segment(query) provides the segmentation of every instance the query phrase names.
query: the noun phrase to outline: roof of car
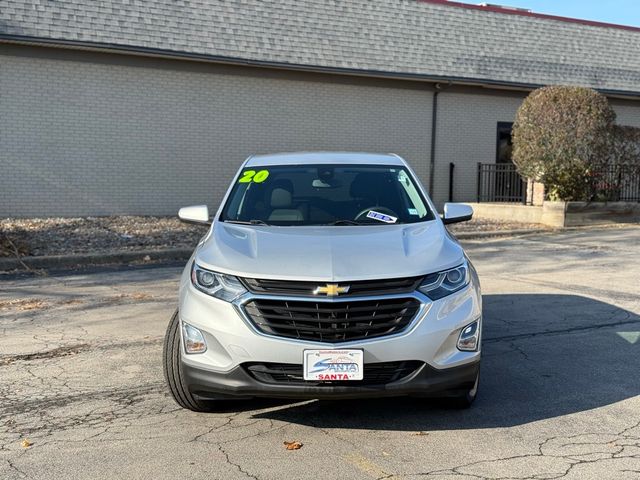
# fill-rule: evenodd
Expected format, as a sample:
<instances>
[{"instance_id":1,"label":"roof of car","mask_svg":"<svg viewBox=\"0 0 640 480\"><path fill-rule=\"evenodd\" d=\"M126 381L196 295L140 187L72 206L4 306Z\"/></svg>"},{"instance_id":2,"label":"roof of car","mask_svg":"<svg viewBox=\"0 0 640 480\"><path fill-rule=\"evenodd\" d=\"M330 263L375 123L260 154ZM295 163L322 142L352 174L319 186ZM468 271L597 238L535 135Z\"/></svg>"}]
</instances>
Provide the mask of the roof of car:
<instances>
[{"instance_id":1,"label":"roof of car","mask_svg":"<svg viewBox=\"0 0 640 480\"><path fill-rule=\"evenodd\" d=\"M268 165L287 165L310 164L346 164L369 165L405 165L405 161L397 155L389 153L388 154L355 152L293 152L289 153L282 153L263 155L256 155L249 158L244 166L249 167Z\"/></svg>"}]
</instances>

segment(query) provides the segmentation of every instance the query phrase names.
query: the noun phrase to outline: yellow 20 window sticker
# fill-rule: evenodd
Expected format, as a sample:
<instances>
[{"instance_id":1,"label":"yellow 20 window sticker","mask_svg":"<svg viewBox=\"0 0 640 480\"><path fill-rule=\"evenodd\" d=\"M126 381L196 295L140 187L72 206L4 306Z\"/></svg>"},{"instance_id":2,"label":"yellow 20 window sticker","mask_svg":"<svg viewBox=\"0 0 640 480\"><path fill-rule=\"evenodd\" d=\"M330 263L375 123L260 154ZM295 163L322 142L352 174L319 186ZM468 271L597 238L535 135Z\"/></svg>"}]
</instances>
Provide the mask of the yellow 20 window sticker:
<instances>
[{"instance_id":1,"label":"yellow 20 window sticker","mask_svg":"<svg viewBox=\"0 0 640 480\"><path fill-rule=\"evenodd\" d=\"M269 174L269 170L261 170L256 172L255 170L246 170L242 172L242 173L238 181L240 183L252 183L250 182L258 183L262 183L268 178Z\"/></svg>"}]
</instances>

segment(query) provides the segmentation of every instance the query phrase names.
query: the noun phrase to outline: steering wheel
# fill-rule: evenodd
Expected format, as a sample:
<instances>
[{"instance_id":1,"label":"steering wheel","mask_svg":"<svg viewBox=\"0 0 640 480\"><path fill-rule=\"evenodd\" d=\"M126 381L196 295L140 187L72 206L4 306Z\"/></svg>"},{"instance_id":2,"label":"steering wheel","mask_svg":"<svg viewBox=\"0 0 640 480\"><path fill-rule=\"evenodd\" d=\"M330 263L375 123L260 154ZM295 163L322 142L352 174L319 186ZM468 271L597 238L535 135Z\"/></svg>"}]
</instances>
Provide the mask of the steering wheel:
<instances>
[{"instance_id":1,"label":"steering wheel","mask_svg":"<svg viewBox=\"0 0 640 480\"><path fill-rule=\"evenodd\" d=\"M398 218L398 214L389 208L385 207L377 206L372 206L364 209L357 214L354 219L357 221L365 218L369 211L374 210L380 213Z\"/></svg>"}]
</instances>

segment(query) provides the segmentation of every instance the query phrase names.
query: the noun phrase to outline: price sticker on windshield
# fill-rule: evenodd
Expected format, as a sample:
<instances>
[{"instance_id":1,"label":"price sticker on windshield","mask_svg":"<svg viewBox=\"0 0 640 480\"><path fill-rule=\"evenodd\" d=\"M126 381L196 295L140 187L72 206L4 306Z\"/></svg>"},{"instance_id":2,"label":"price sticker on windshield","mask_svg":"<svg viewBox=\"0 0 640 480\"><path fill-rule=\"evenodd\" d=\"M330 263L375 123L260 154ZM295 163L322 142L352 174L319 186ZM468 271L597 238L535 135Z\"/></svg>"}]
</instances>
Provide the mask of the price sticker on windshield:
<instances>
[{"instance_id":1,"label":"price sticker on windshield","mask_svg":"<svg viewBox=\"0 0 640 480\"><path fill-rule=\"evenodd\" d=\"M268 178L269 174L269 170L261 170L257 171L253 170L246 170L242 172L242 173L237 183L262 183Z\"/></svg>"},{"instance_id":2,"label":"price sticker on windshield","mask_svg":"<svg viewBox=\"0 0 640 480\"><path fill-rule=\"evenodd\" d=\"M398 219L397 217L392 216L388 215L372 210L371 210L366 214L367 218L375 219L376 220L387 223L396 223Z\"/></svg>"}]
</instances>

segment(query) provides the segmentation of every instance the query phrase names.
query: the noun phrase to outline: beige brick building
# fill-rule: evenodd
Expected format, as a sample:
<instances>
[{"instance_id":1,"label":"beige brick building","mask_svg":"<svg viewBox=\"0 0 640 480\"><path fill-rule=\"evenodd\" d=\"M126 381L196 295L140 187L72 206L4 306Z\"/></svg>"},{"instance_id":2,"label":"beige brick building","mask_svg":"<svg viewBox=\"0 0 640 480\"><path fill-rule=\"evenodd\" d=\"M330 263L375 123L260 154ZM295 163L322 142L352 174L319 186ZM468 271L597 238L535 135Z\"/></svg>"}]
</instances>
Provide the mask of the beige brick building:
<instances>
[{"instance_id":1,"label":"beige brick building","mask_svg":"<svg viewBox=\"0 0 640 480\"><path fill-rule=\"evenodd\" d=\"M244 2L132 0L88 1L0 0L0 216L106 215L111 214L173 214L182 205L201 203L216 206L237 166L250 154L302 150L332 150L396 152L409 160L439 205L449 198L450 164L454 164L452 200L473 202L477 194L477 163L496 163L501 133L510 124L520 103L531 89L545 84L574 84L594 87L610 97L621 124L640 126L640 30L488 7L469 6L442 1L389 0Z\"/></svg>"}]
</instances>

